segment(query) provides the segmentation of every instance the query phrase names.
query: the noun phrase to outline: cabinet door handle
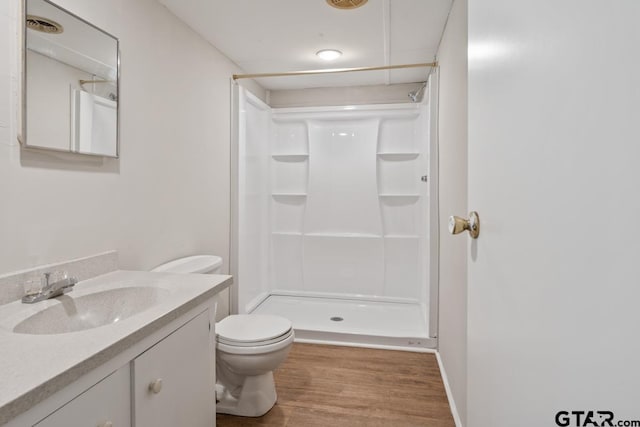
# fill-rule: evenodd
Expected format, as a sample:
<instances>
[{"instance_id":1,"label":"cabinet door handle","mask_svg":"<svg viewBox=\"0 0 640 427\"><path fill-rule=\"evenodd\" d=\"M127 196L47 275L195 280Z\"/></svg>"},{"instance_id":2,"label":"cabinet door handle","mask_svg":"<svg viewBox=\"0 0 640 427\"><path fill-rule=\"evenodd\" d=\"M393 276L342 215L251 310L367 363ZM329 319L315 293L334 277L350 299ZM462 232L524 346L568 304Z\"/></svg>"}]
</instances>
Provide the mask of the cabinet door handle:
<instances>
[{"instance_id":1,"label":"cabinet door handle","mask_svg":"<svg viewBox=\"0 0 640 427\"><path fill-rule=\"evenodd\" d=\"M105 421L105 422L99 424L97 427L113 427L113 422L109 421Z\"/></svg>"},{"instance_id":2,"label":"cabinet door handle","mask_svg":"<svg viewBox=\"0 0 640 427\"><path fill-rule=\"evenodd\" d=\"M162 386L163 383L161 378L158 378L150 383L148 387L149 391L155 394L157 394L161 392Z\"/></svg>"}]
</instances>

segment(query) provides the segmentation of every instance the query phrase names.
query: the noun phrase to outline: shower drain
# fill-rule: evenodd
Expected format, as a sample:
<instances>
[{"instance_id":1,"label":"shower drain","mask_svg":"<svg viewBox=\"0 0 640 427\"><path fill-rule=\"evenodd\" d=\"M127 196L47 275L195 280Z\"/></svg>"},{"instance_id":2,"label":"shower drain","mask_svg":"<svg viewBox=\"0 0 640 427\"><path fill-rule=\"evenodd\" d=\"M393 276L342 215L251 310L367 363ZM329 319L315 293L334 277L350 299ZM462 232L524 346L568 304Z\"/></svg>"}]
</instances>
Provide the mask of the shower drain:
<instances>
[{"instance_id":1,"label":"shower drain","mask_svg":"<svg viewBox=\"0 0 640 427\"><path fill-rule=\"evenodd\" d=\"M331 321L339 322L345 320L341 317L339 316L335 316L330 318Z\"/></svg>"}]
</instances>

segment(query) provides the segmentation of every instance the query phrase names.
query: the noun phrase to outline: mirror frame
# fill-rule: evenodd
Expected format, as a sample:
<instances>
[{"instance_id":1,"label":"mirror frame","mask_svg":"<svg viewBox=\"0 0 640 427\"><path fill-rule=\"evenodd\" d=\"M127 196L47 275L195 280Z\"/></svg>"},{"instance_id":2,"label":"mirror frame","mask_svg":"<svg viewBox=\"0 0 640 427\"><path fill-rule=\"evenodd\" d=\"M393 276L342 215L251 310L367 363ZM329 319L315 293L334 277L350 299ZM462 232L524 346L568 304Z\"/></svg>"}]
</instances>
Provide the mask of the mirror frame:
<instances>
[{"instance_id":1,"label":"mirror frame","mask_svg":"<svg viewBox=\"0 0 640 427\"><path fill-rule=\"evenodd\" d=\"M49 151L61 153L67 153L87 156L120 159L120 104L121 64L120 41L118 38L83 18L65 8L50 0L40 0L55 7L115 40L116 44L117 57L116 61L116 95L117 99L116 110L116 152L115 156L74 151L70 149L61 149L28 145L27 125L27 31L28 31L26 23L27 13L27 0L21 0L20 23L19 33L22 40L18 42L21 48L20 69L20 76L21 84L20 97L21 107L18 109L20 114L18 127L19 131L18 140L23 147L28 149Z\"/></svg>"}]
</instances>

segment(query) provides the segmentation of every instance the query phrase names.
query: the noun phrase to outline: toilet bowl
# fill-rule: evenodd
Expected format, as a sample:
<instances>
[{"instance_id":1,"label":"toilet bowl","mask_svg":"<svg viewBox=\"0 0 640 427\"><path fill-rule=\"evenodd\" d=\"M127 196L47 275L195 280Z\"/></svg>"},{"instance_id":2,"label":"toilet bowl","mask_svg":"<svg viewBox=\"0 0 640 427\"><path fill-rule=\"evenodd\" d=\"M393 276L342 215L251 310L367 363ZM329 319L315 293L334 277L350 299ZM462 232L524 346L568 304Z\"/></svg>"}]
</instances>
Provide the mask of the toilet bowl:
<instances>
[{"instance_id":1,"label":"toilet bowl","mask_svg":"<svg viewBox=\"0 0 640 427\"><path fill-rule=\"evenodd\" d=\"M278 316L245 314L228 316L216 324L216 412L240 416L255 417L263 415L271 409L276 402L277 397L273 375L273 371L286 359L294 340L294 332L290 320ZM178 259L156 267L151 271L158 272L181 273L220 273L222 258L215 256L201 255Z\"/></svg>"},{"instance_id":2,"label":"toilet bowl","mask_svg":"<svg viewBox=\"0 0 640 427\"><path fill-rule=\"evenodd\" d=\"M216 325L217 349L216 373L217 377L217 412L228 414L253 417L260 416L270 410L276 402L277 397L273 375L273 371L286 359L294 339L294 334L290 320L278 316L250 315L232 315L222 320Z\"/></svg>"}]
</instances>

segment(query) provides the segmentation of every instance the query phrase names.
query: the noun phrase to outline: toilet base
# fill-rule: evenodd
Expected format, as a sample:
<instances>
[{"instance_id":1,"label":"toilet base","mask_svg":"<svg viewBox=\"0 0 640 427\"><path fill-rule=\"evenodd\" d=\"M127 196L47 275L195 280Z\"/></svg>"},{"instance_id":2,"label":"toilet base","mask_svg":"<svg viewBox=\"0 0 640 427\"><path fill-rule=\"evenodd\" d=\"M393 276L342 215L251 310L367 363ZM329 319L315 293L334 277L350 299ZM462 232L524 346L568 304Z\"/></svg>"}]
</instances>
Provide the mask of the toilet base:
<instances>
[{"instance_id":1,"label":"toilet base","mask_svg":"<svg viewBox=\"0 0 640 427\"><path fill-rule=\"evenodd\" d=\"M234 396L225 388L223 384L216 384L216 393L218 402L216 404L216 413L250 417L258 417L263 415L269 411L276 404L277 396L273 376L273 372L271 371L262 375L246 377L239 396Z\"/></svg>"}]
</instances>

